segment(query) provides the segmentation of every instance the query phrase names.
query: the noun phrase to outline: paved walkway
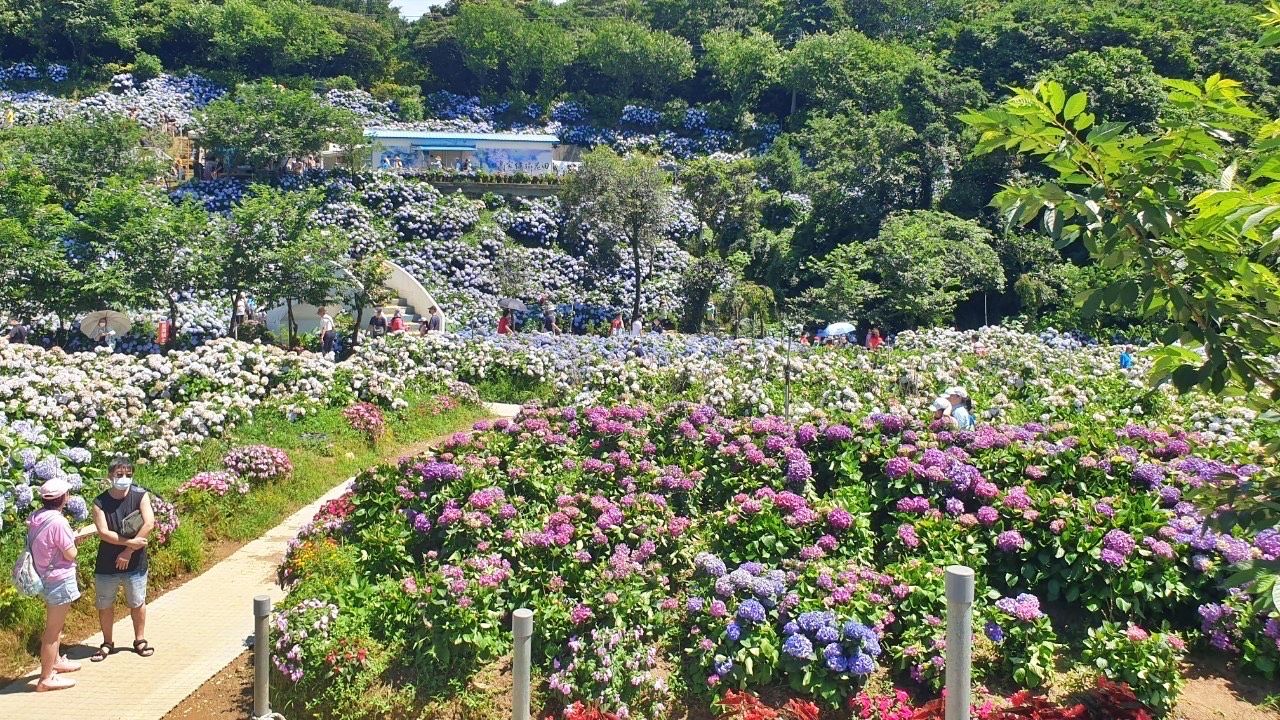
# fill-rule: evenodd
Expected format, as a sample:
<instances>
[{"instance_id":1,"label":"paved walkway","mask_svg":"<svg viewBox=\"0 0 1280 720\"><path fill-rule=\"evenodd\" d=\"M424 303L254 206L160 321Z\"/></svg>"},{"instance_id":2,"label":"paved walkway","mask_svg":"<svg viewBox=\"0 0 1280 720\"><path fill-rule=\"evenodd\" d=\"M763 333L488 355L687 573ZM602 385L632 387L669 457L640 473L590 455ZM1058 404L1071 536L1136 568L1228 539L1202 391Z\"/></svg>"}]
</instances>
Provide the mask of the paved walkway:
<instances>
[{"instance_id":1,"label":"paved walkway","mask_svg":"<svg viewBox=\"0 0 1280 720\"><path fill-rule=\"evenodd\" d=\"M313 517L323 503L344 493L350 481L338 485L317 501L293 514L284 522L193 579L148 604L147 639L157 651L151 658L142 658L130 651L118 652L100 664L87 661L102 639L100 633L66 649L69 656L82 661L83 669L71 675L80 684L68 690L38 694L33 691L38 667L7 687L0 688L0 720L38 720L49 717L101 720L158 720L242 653L253 632L252 599L258 595L268 595L275 604L286 594L277 586L274 573L289 540ZM133 638L131 622L127 616L114 625L116 648L128 648ZM519 405L485 404L492 414L511 418L519 411ZM91 597L76 602L93 602Z\"/></svg>"}]
</instances>

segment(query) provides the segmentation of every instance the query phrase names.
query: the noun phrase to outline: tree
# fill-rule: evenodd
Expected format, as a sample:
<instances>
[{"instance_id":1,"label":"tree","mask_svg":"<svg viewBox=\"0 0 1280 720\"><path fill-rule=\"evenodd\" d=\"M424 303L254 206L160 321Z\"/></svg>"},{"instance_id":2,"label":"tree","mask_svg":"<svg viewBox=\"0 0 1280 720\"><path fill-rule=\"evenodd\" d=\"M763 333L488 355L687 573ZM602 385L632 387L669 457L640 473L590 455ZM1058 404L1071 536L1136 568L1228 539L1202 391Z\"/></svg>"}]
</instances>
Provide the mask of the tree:
<instances>
[{"instance_id":1,"label":"tree","mask_svg":"<svg viewBox=\"0 0 1280 720\"><path fill-rule=\"evenodd\" d=\"M693 207L695 216L712 232L715 251L724 257L739 249L760 224L761 198L756 188L756 174L751 161L745 159L728 161L702 156L691 161L682 168L679 179L682 191ZM691 252L700 255L706 251L702 248L692 248Z\"/></svg>"},{"instance_id":2,"label":"tree","mask_svg":"<svg viewBox=\"0 0 1280 720\"><path fill-rule=\"evenodd\" d=\"M978 292L1004 289L1005 278L990 232L976 223L936 211L910 211L891 214L878 234L873 240L843 244L824 257L811 263L810 269L823 283L802 293L798 310L807 310L819 319L872 321L895 327L928 326L951 323L958 303Z\"/></svg>"},{"instance_id":3,"label":"tree","mask_svg":"<svg viewBox=\"0 0 1280 720\"><path fill-rule=\"evenodd\" d=\"M1070 87L1084 92L1089 99L1091 110L1094 114L1147 131L1155 129L1156 121L1164 104L1166 94L1161 81L1150 61L1138 49L1113 47L1097 51L1081 51L1073 53L1045 70L1041 75L1041 79L1058 81L1063 87Z\"/></svg>"},{"instance_id":4,"label":"tree","mask_svg":"<svg viewBox=\"0 0 1280 720\"><path fill-rule=\"evenodd\" d=\"M56 190L28 158L10 156L0 150L0 308L10 314L29 318L38 314L51 313L62 317L76 311L81 280L70 263L61 240L62 234L71 223L72 217L59 203Z\"/></svg>"},{"instance_id":5,"label":"tree","mask_svg":"<svg viewBox=\"0 0 1280 720\"><path fill-rule=\"evenodd\" d=\"M355 323L352 333L351 346L356 346L363 321L363 312L366 307L379 308L391 300L395 294L385 285L388 274L385 264L386 260L383 255L375 254L363 257L350 263L348 267L352 291L349 298L349 303L355 314Z\"/></svg>"},{"instance_id":6,"label":"tree","mask_svg":"<svg viewBox=\"0 0 1280 720\"><path fill-rule=\"evenodd\" d=\"M233 300L243 294L251 294L263 307L282 301L288 306L288 342L293 347L297 331L292 309L294 301L321 304L333 299L333 294L343 283L341 261L349 246L349 239L333 229L316 227L311 216L324 198L318 189L290 192L256 184L232 211L230 224L218 253L221 270L220 285Z\"/></svg>"},{"instance_id":7,"label":"tree","mask_svg":"<svg viewBox=\"0 0 1280 720\"><path fill-rule=\"evenodd\" d=\"M72 229L86 289L103 304L142 309L165 306L172 331L169 338L170 347L176 336L179 301L185 293L216 291L218 237L206 210L192 198L175 206L164 192L154 187L133 185L112 179L105 187L94 190L77 208L78 218Z\"/></svg>"},{"instance_id":8,"label":"tree","mask_svg":"<svg viewBox=\"0 0 1280 720\"><path fill-rule=\"evenodd\" d=\"M767 34L757 30L744 35L730 29L718 28L702 36L703 55L701 61L728 95L740 113L750 107L769 83L776 81L782 58L781 52L773 38Z\"/></svg>"},{"instance_id":9,"label":"tree","mask_svg":"<svg viewBox=\"0 0 1280 720\"><path fill-rule=\"evenodd\" d=\"M343 53L346 40L332 25L327 11L318 11L308 3L295 0L225 0L213 17L212 47L217 59L228 67L257 68L259 72L279 75L303 73Z\"/></svg>"},{"instance_id":10,"label":"tree","mask_svg":"<svg viewBox=\"0 0 1280 720\"><path fill-rule=\"evenodd\" d=\"M1057 82L1042 83L1031 89L1015 89L1013 97L1001 106L966 114L963 119L983 132L976 152L1010 149L1040 159L1057 179L1029 187L1006 187L992 201L1009 222L1021 225L1035 220L1063 246L1080 241L1104 267L1130 266L1139 270L1089 294L1085 304L1086 315L1105 307L1140 307L1147 316L1167 312L1174 318L1164 339L1169 344L1156 350L1155 381L1171 380L1180 390L1199 385L1218 393L1231 383L1247 390L1262 383L1274 398L1280 398L1280 378L1271 359L1280 351L1280 279L1274 268L1280 241L1280 151L1275 140L1280 133L1280 121L1266 122L1246 104L1240 84L1214 75L1201 85L1168 79L1170 104L1182 111L1154 133L1132 134L1123 123L1102 122L1088 110L1085 93L1068 94ZM1249 141L1248 127L1258 128Z\"/></svg>"},{"instance_id":11,"label":"tree","mask_svg":"<svg viewBox=\"0 0 1280 720\"><path fill-rule=\"evenodd\" d=\"M584 154L582 168L568 178L563 191L564 204L571 232L582 233L589 223L605 240L605 244L618 243L629 249L635 278L632 311L634 319L641 317L641 287L652 273L654 245L665 225L665 210L670 201L670 181L654 159L635 153L623 158L606 146L600 146ZM605 252L604 257L610 257L613 253Z\"/></svg>"},{"instance_id":12,"label":"tree","mask_svg":"<svg viewBox=\"0 0 1280 720\"><path fill-rule=\"evenodd\" d=\"M127 182L139 182L154 179L163 167L154 153L148 152L143 146L148 134L136 121L126 117L104 113L83 117L70 117L53 123L14 128L0 132L0 146L15 155L28 156L55 190L66 207L74 207L109 175Z\"/></svg>"},{"instance_id":13,"label":"tree","mask_svg":"<svg viewBox=\"0 0 1280 720\"><path fill-rule=\"evenodd\" d=\"M694 69L692 49L686 40L661 31L653 31L641 24L619 19L611 19L599 22L581 48L580 62L591 78L583 90L619 98L628 98L638 95L651 98L663 98L672 87L690 77Z\"/></svg>"},{"instance_id":14,"label":"tree","mask_svg":"<svg viewBox=\"0 0 1280 720\"><path fill-rule=\"evenodd\" d=\"M240 85L232 97L219 99L209 104L199 115L202 132L198 140L202 147L222 157L227 166L245 164L258 172L280 172L285 160L317 153L328 143L360 132L359 122L352 112L327 105L310 91L285 89L266 81Z\"/></svg>"}]
</instances>

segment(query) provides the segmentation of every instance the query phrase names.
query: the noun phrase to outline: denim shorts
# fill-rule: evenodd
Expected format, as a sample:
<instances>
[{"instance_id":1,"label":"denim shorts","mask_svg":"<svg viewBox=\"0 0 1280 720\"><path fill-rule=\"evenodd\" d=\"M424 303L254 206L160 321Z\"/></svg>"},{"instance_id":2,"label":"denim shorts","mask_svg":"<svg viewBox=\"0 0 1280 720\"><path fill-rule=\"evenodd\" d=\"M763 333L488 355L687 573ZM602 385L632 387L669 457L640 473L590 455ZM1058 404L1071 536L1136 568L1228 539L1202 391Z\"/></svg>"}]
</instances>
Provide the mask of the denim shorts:
<instances>
[{"instance_id":1,"label":"denim shorts","mask_svg":"<svg viewBox=\"0 0 1280 720\"><path fill-rule=\"evenodd\" d=\"M78 599L81 595L75 575L72 575L60 581L56 581L51 584L45 584L42 593L44 600L48 606L60 606L69 604Z\"/></svg>"},{"instance_id":2,"label":"denim shorts","mask_svg":"<svg viewBox=\"0 0 1280 720\"><path fill-rule=\"evenodd\" d=\"M94 574L95 594L95 605L98 610L110 609L114 604L118 590L123 586L126 606L134 610L144 605L146 600L147 572L142 572L107 574Z\"/></svg>"}]
</instances>

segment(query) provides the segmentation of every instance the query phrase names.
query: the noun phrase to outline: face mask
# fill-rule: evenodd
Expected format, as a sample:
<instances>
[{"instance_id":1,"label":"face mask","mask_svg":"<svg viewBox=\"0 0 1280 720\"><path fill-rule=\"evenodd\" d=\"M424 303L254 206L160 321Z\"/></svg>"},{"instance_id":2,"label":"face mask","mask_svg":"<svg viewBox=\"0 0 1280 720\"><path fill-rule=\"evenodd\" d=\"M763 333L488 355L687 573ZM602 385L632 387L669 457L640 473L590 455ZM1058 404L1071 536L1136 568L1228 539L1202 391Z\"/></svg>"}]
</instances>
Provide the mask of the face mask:
<instances>
[{"instance_id":1,"label":"face mask","mask_svg":"<svg viewBox=\"0 0 1280 720\"><path fill-rule=\"evenodd\" d=\"M133 482L132 475L122 475L124 476L117 477L112 480L113 487L118 490L126 490L130 488Z\"/></svg>"}]
</instances>

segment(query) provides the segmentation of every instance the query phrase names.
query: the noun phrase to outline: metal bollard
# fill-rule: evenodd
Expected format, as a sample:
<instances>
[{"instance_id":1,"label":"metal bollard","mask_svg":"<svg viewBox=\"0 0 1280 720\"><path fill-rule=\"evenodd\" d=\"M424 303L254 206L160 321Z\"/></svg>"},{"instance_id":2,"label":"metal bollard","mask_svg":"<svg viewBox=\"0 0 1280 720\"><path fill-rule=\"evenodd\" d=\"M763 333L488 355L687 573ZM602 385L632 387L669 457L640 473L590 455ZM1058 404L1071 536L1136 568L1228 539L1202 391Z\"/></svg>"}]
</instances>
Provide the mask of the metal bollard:
<instances>
[{"instance_id":1,"label":"metal bollard","mask_svg":"<svg viewBox=\"0 0 1280 720\"><path fill-rule=\"evenodd\" d=\"M514 640L513 665L513 693L512 720L529 720L530 711L531 638L533 631L533 610L521 608L513 611L512 628Z\"/></svg>"},{"instance_id":2,"label":"metal bollard","mask_svg":"<svg viewBox=\"0 0 1280 720\"><path fill-rule=\"evenodd\" d=\"M254 720L271 717L269 695L269 623L272 607L271 598L265 595L254 597L253 606L255 620L254 641L254 669L253 716Z\"/></svg>"},{"instance_id":3,"label":"metal bollard","mask_svg":"<svg viewBox=\"0 0 1280 720\"><path fill-rule=\"evenodd\" d=\"M945 720L969 720L971 701L972 609L974 597L974 571L967 566L953 565L945 568L945 592L947 604L947 618L945 684L947 694L945 705Z\"/></svg>"}]
</instances>

